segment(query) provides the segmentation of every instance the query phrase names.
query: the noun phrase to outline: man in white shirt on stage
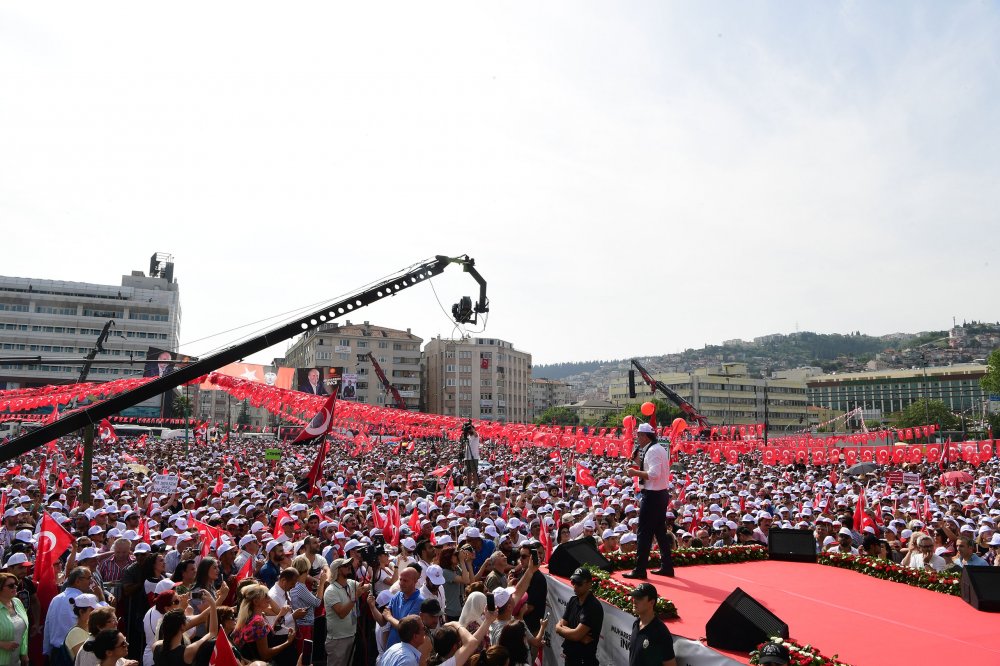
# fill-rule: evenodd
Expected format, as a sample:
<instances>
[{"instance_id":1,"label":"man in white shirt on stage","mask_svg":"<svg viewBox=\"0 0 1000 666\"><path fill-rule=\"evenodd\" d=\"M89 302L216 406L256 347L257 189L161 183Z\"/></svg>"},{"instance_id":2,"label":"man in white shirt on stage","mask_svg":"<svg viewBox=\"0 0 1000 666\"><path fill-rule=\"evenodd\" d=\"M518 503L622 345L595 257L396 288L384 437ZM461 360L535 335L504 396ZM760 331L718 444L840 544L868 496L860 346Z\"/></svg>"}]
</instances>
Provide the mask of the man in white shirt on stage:
<instances>
[{"instance_id":1,"label":"man in white shirt on stage","mask_svg":"<svg viewBox=\"0 0 1000 666\"><path fill-rule=\"evenodd\" d=\"M642 490L637 539L637 552L635 569L623 576L627 578L644 579L654 535L659 545L661 554L661 567L652 573L674 578L674 569L670 551L672 543L665 527L665 515L670 501L669 484L670 462L669 449L657 443L655 429L646 422L638 427L637 436L638 449L634 461L635 466L627 471L629 475L638 477Z\"/></svg>"}]
</instances>

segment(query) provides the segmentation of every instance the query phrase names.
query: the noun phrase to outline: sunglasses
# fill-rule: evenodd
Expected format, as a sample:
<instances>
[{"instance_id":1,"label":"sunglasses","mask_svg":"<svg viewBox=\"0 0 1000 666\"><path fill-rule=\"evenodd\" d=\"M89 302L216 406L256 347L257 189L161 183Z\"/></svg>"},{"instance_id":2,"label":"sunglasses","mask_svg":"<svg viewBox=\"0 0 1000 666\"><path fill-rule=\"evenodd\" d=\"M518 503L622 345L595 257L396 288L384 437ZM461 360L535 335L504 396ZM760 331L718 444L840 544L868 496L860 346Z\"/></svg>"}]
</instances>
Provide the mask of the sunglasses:
<instances>
[{"instance_id":1,"label":"sunglasses","mask_svg":"<svg viewBox=\"0 0 1000 666\"><path fill-rule=\"evenodd\" d=\"M3 587L6 589L17 589L17 584L12 582L11 583L5 584Z\"/></svg>"}]
</instances>

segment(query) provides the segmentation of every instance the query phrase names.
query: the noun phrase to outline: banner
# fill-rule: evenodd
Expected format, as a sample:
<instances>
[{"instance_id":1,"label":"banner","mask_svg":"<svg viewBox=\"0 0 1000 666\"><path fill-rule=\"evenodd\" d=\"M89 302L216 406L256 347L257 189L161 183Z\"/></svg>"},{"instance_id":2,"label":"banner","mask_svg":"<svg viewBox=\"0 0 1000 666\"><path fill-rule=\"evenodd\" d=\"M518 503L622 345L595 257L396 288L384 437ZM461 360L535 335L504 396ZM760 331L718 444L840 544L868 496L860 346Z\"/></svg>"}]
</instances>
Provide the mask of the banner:
<instances>
[{"instance_id":1,"label":"banner","mask_svg":"<svg viewBox=\"0 0 1000 666\"><path fill-rule=\"evenodd\" d=\"M601 600L604 613L604 619L597 654L598 664L629 664L630 638L635 617ZM547 608L550 615L548 630L549 644L545 647L544 664L562 664L562 639L555 631L555 626L564 613L569 600L573 595L572 588L559 579L546 575L548 594ZM674 649L678 666L686 666L696 664L700 666L726 666L742 663L727 657L696 641L673 635Z\"/></svg>"},{"instance_id":2,"label":"banner","mask_svg":"<svg viewBox=\"0 0 1000 666\"><path fill-rule=\"evenodd\" d=\"M153 478L152 487L152 492L169 495L175 492L178 486L179 476L171 474L158 474Z\"/></svg>"}]
</instances>

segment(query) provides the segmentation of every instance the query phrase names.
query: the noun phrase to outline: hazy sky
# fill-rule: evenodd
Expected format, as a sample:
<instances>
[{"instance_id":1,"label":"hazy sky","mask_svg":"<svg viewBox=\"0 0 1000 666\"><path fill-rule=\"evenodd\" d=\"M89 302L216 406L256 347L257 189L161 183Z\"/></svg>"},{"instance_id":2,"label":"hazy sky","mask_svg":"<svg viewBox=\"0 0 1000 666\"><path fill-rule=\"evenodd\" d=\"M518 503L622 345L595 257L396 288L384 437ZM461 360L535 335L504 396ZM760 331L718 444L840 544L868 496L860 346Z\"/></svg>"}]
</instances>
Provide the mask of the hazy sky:
<instances>
[{"instance_id":1,"label":"hazy sky","mask_svg":"<svg viewBox=\"0 0 1000 666\"><path fill-rule=\"evenodd\" d=\"M174 253L182 297L184 342L346 292L431 255L470 253L488 282L492 309L486 334L511 341L540 363L672 352L729 339L796 330L883 333L947 328L952 318L998 320L996 262L990 262L1000 242L1000 6L997 2L425 3L2 3L0 14L0 274L118 284L121 273L145 268L154 250ZM351 317L431 336L454 333L429 287L423 286ZM434 283L445 307L475 290L472 280L454 270ZM181 349L198 355L213 345L198 341Z\"/></svg>"}]
</instances>

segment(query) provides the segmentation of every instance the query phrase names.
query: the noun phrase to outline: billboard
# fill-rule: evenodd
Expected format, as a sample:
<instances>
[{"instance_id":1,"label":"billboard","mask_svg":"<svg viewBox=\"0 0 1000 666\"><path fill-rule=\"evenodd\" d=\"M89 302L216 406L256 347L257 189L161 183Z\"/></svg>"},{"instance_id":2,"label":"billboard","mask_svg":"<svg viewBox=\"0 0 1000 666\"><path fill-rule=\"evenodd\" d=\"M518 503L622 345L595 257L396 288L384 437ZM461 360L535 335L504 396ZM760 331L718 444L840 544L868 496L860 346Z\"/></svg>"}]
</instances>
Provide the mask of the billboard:
<instances>
[{"instance_id":1,"label":"billboard","mask_svg":"<svg viewBox=\"0 0 1000 666\"><path fill-rule=\"evenodd\" d=\"M250 363L231 363L216 371L216 373L260 383L284 389L292 389L295 378L295 369ZM205 390L212 390L216 388L213 384L206 382L199 387Z\"/></svg>"},{"instance_id":2,"label":"billboard","mask_svg":"<svg viewBox=\"0 0 1000 666\"><path fill-rule=\"evenodd\" d=\"M339 367L316 366L296 369L296 387L298 391L318 395L329 395L341 381L343 376L343 368Z\"/></svg>"},{"instance_id":3,"label":"billboard","mask_svg":"<svg viewBox=\"0 0 1000 666\"><path fill-rule=\"evenodd\" d=\"M353 400L357 398L357 374L351 373L345 373L343 376L342 390L340 396L345 399Z\"/></svg>"},{"instance_id":4,"label":"billboard","mask_svg":"<svg viewBox=\"0 0 1000 666\"><path fill-rule=\"evenodd\" d=\"M145 377L161 377L173 372L175 368L175 353L157 348L150 347L147 352L143 375Z\"/></svg>"}]
</instances>

